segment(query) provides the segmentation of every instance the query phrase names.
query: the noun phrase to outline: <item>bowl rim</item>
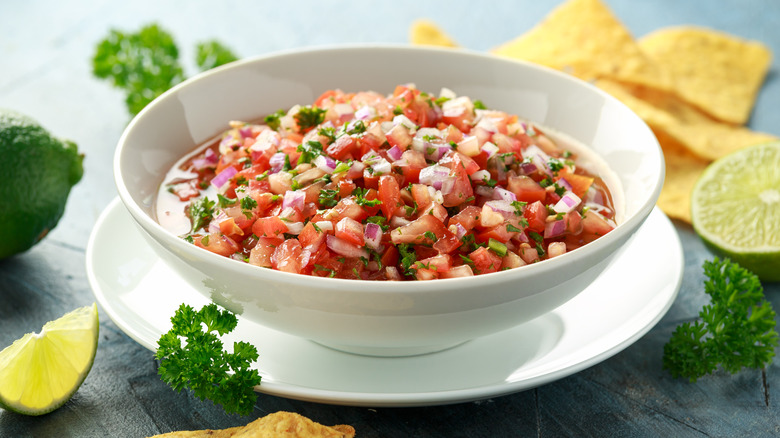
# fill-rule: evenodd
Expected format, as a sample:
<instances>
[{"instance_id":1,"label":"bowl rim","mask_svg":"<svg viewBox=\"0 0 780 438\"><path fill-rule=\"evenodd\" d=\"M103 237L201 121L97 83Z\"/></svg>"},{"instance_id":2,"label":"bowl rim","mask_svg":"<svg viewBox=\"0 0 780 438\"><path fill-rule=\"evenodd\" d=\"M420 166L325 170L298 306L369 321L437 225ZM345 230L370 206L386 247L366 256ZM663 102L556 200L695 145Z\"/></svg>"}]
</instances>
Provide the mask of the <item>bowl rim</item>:
<instances>
[{"instance_id":1,"label":"bowl rim","mask_svg":"<svg viewBox=\"0 0 780 438\"><path fill-rule=\"evenodd\" d=\"M114 178L120 199L138 225L155 240L166 245L171 245L174 250L187 253L220 269L280 283L291 283L304 287L349 291L368 290L376 292L417 293L451 290L456 284L459 289L474 286L484 287L537 275L551 275L572 259L585 258L591 253L597 252L623 238L627 239L643 223L654 207L660 194L665 176L664 154L653 132L640 117L618 99L588 82L554 69L526 61L471 50L397 44L360 43L311 46L278 51L247 57L193 76L169 89L146 106L129 122L118 141L114 155L113 166ZM606 235L577 249L556 257L514 269L469 277L438 279L434 281L384 281L330 278L290 273L269 269L264 269L206 251L192 245L165 229L137 205L124 182L121 170L121 157L135 128L160 102L171 98L182 90L204 79L228 71L288 57L306 56L311 53L334 52L353 52L366 50L427 52L459 57L487 60L539 71L590 90L628 113L630 117L635 118L658 154L659 167L653 189L643 204L631 215L627 217Z\"/></svg>"}]
</instances>

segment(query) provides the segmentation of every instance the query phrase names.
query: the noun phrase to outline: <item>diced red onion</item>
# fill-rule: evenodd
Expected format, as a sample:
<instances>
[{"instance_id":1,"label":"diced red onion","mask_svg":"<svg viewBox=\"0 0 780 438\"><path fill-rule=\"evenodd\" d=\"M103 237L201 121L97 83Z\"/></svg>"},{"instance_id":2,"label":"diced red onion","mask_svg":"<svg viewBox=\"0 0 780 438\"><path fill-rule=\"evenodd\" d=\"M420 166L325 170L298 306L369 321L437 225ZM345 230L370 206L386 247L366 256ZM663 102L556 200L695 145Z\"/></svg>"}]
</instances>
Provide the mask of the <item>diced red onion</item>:
<instances>
[{"instance_id":1,"label":"diced red onion","mask_svg":"<svg viewBox=\"0 0 780 438\"><path fill-rule=\"evenodd\" d=\"M557 203L553 206L553 210L559 213L567 213L573 210L580 204L581 200L578 196L571 192L566 192Z\"/></svg>"},{"instance_id":2,"label":"diced red onion","mask_svg":"<svg viewBox=\"0 0 780 438\"><path fill-rule=\"evenodd\" d=\"M499 147L494 144L493 143L488 141L482 145L481 150L487 153L488 157L490 157L494 155L499 152Z\"/></svg>"},{"instance_id":3,"label":"diced red onion","mask_svg":"<svg viewBox=\"0 0 780 438\"><path fill-rule=\"evenodd\" d=\"M326 237L326 246L332 251L342 256L356 258L362 257L369 258L368 252L362 248L348 242L333 235L328 234Z\"/></svg>"},{"instance_id":4,"label":"diced red onion","mask_svg":"<svg viewBox=\"0 0 780 438\"><path fill-rule=\"evenodd\" d=\"M552 238L557 237L561 235L565 232L566 228L565 221L561 220L554 221L545 223L544 238Z\"/></svg>"},{"instance_id":5,"label":"diced red onion","mask_svg":"<svg viewBox=\"0 0 780 438\"><path fill-rule=\"evenodd\" d=\"M304 191L300 190L293 191L289 190L284 194L282 208L285 209L289 207L294 208L299 211L303 210L306 195Z\"/></svg>"},{"instance_id":6,"label":"diced red onion","mask_svg":"<svg viewBox=\"0 0 780 438\"><path fill-rule=\"evenodd\" d=\"M304 223L302 222L294 222L290 223L286 223L286 225L288 229L287 233L297 235L302 231L304 227Z\"/></svg>"},{"instance_id":7,"label":"diced red onion","mask_svg":"<svg viewBox=\"0 0 780 438\"><path fill-rule=\"evenodd\" d=\"M450 231L452 231L455 236L459 239L466 235L468 231L462 224L458 223L455 224L450 226Z\"/></svg>"},{"instance_id":8,"label":"diced red onion","mask_svg":"<svg viewBox=\"0 0 780 438\"><path fill-rule=\"evenodd\" d=\"M457 145L457 151L467 156L472 157L476 156L480 154L481 150L479 146L479 139L475 136L465 136Z\"/></svg>"},{"instance_id":9,"label":"diced red onion","mask_svg":"<svg viewBox=\"0 0 780 438\"><path fill-rule=\"evenodd\" d=\"M469 97L465 96L455 98L445 101L442 105L443 115L446 117L457 117L465 113L469 113L473 111L474 107L473 103Z\"/></svg>"},{"instance_id":10,"label":"diced red onion","mask_svg":"<svg viewBox=\"0 0 780 438\"><path fill-rule=\"evenodd\" d=\"M345 103L342 103L333 105L333 110L336 114L337 118L342 121L346 121L352 119L354 113L354 109L352 108L351 104Z\"/></svg>"},{"instance_id":11,"label":"diced red onion","mask_svg":"<svg viewBox=\"0 0 780 438\"><path fill-rule=\"evenodd\" d=\"M395 266L387 266L385 267L386 271L386 275L388 280L393 280L398 281L402 280L402 278L398 270Z\"/></svg>"},{"instance_id":12,"label":"diced red onion","mask_svg":"<svg viewBox=\"0 0 780 438\"><path fill-rule=\"evenodd\" d=\"M567 250L565 242L551 242L548 246L548 257L551 258L565 254Z\"/></svg>"},{"instance_id":13,"label":"diced red onion","mask_svg":"<svg viewBox=\"0 0 780 438\"><path fill-rule=\"evenodd\" d=\"M388 174L392 171L392 166L385 158L380 158L377 162L371 165L372 169L374 170L374 174Z\"/></svg>"},{"instance_id":14,"label":"diced red onion","mask_svg":"<svg viewBox=\"0 0 780 438\"><path fill-rule=\"evenodd\" d=\"M493 187L491 187L483 185L477 185L474 189L474 193L481 196L491 199L495 199L495 191Z\"/></svg>"},{"instance_id":15,"label":"diced red onion","mask_svg":"<svg viewBox=\"0 0 780 438\"><path fill-rule=\"evenodd\" d=\"M255 151L263 151L268 148L274 146L278 146L281 140L281 136L277 132L270 129L265 129L258 135L254 144L250 148L250 150Z\"/></svg>"},{"instance_id":16,"label":"diced red onion","mask_svg":"<svg viewBox=\"0 0 780 438\"><path fill-rule=\"evenodd\" d=\"M396 161L400 159L403 153L403 149L402 151L398 146L394 146L387 150L387 153L388 157L394 161Z\"/></svg>"},{"instance_id":17,"label":"diced red onion","mask_svg":"<svg viewBox=\"0 0 780 438\"><path fill-rule=\"evenodd\" d=\"M512 206L510 201L501 200L486 201L483 207L487 207L493 211L500 214L506 218L511 218L515 217L517 211L514 206Z\"/></svg>"},{"instance_id":18,"label":"diced red onion","mask_svg":"<svg viewBox=\"0 0 780 438\"><path fill-rule=\"evenodd\" d=\"M207 167L212 167L218 163L218 155L210 148L205 151L203 158L197 158L192 160L193 167L197 170L201 170Z\"/></svg>"},{"instance_id":19,"label":"diced red onion","mask_svg":"<svg viewBox=\"0 0 780 438\"><path fill-rule=\"evenodd\" d=\"M507 190L500 187L495 187L494 192L498 197L499 199L511 202L517 201L517 199L516 195L512 192Z\"/></svg>"},{"instance_id":20,"label":"diced red onion","mask_svg":"<svg viewBox=\"0 0 780 438\"><path fill-rule=\"evenodd\" d=\"M331 157L324 155L320 155L315 158L313 162L315 166L326 173L331 174L335 171L337 165L335 161Z\"/></svg>"},{"instance_id":21,"label":"diced red onion","mask_svg":"<svg viewBox=\"0 0 780 438\"><path fill-rule=\"evenodd\" d=\"M565 178L561 177L556 182L557 185L564 188L567 191L571 191L574 189L571 185Z\"/></svg>"},{"instance_id":22,"label":"diced red onion","mask_svg":"<svg viewBox=\"0 0 780 438\"><path fill-rule=\"evenodd\" d=\"M372 107L366 105L360 108L354 113L354 117L359 120L365 120L373 118L376 114L376 110Z\"/></svg>"},{"instance_id":23,"label":"diced red onion","mask_svg":"<svg viewBox=\"0 0 780 438\"><path fill-rule=\"evenodd\" d=\"M438 190L442 189L443 183L449 176L450 170L446 167L438 165L433 165L424 168L420 171L419 178L419 182L433 187L433 188Z\"/></svg>"},{"instance_id":24,"label":"diced red onion","mask_svg":"<svg viewBox=\"0 0 780 438\"><path fill-rule=\"evenodd\" d=\"M347 173L346 177L353 180L358 178L362 176L365 166L362 162L358 161L353 161Z\"/></svg>"},{"instance_id":25,"label":"diced red onion","mask_svg":"<svg viewBox=\"0 0 780 438\"><path fill-rule=\"evenodd\" d=\"M405 225L407 225L412 222L400 216L393 216L390 220L389 222L390 228L394 229Z\"/></svg>"},{"instance_id":26,"label":"diced red onion","mask_svg":"<svg viewBox=\"0 0 780 438\"><path fill-rule=\"evenodd\" d=\"M524 161L520 163L519 163L517 167L517 171L519 175L529 175L537 171L538 169L536 165L532 162L528 161Z\"/></svg>"},{"instance_id":27,"label":"diced red onion","mask_svg":"<svg viewBox=\"0 0 780 438\"><path fill-rule=\"evenodd\" d=\"M286 159L286 153L278 152L272 156L269 160L269 164L271 165L271 173L277 173L281 171L284 167Z\"/></svg>"},{"instance_id":28,"label":"diced red onion","mask_svg":"<svg viewBox=\"0 0 780 438\"><path fill-rule=\"evenodd\" d=\"M331 231L334 229L333 224L331 221L318 221L314 224L324 232Z\"/></svg>"},{"instance_id":29,"label":"diced red onion","mask_svg":"<svg viewBox=\"0 0 780 438\"><path fill-rule=\"evenodd\" d=\"M251 126L246 126L239 129L239 132L242 138L246 138L254 136L253 135L253 134Z\"/></svg>"},{"instance_id":30,"label":"diced red onion","mask_svg":"<svg viewBox=\"0 0 780 438\"><path fill-rule=\"evenodd\" d=\"M364 227L364 235L365 245L372 249L376 250L380 245L383 233L381 228L378 224L372 223L367 223Z\"/></svg>"},{"instance_id":31,"label":"diced red onion","mask_svg":"<svg viewBox=\"0 0 780 438\"><path fill-rule=\"evenodd\" d=\"M224 211L218 209L218 214L212 218L209 224L208 229L209 233L215 233L220 232L220 223L230 218Z\"/></svg>"},{"instance_id":32,"label":"diced red onion","mask_svg":"<svg viewBox=\"0 0 780 438\"><path fill-rule=\"evenodd\" d=\"M416 124L409 119L404 115L402 114L398 114L400 115L396 115L393 119L393 125L403 124L405 127L411 130L417 128Z\"/></svg>"},{"instance_id":33,"label":"diced red onion","mask_svg":"<svg viewBox=\"0 0 780 438\"><path fill-rule=\"evenodd\" d=\"M488 170L479 170L470 175L471 180L474 181L482 181L489 180L491 176Z\"/></svg>"},{"instance_id":34,"label":"diced red onion","mask_svg":"<svg viewBox=\"0 0 780 438\"><path fill-rule=\"evenodd\" d=\"M211 184L219 190L223 188L226 184L237 172L234 166L230 166L224 169L211 180Z\"/></svg>"},{"instance_id":35,"label":"diced red onion","mask_svg":"<svg viewBox=\"0 0 780 438\"><path fill-rule=\"evenodd\" d=\"M227 134L222 138L220 142L219 147L220 152L224 154L228 151L233 150L234 147L238 147L241 145L241 141L231 134Z\"/></svg>"}]
</instances>

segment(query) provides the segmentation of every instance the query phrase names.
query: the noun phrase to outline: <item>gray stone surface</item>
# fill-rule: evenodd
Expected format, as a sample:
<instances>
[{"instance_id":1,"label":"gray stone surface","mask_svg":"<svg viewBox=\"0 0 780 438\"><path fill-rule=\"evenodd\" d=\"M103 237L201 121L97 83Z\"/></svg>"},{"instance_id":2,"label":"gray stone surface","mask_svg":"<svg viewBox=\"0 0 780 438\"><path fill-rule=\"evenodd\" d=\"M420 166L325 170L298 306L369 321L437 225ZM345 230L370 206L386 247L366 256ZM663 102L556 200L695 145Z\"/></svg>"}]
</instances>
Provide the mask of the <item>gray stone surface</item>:
<instances>
[{"instance_id":1,"label":"gray stone surface","mask_svg":"<svg viewBox=\"0 0 780 438\"><path fill-rule=\"evenodd\" d=\"M0 105L31 115L58 136L75 140L86 154L84 179L72 192L63 221L42 243L26 253L0 262L0 348L71 309L95 301L85 275L85 247L96 218L116 194L111 167L114 147L128 120L121 93L91 76L90 60L96 43L112 28L132 31L153 20L174 34L189 74L194 74L193 57L195 43L216 37L244 57L304 46L357 42L406 42L410 23L424 16L438 22L465 47L485 51L527 30L559 2L541 1L372 1L210 2L199 0L183 2L40 1L0 2ZM685 250L686 265L680 294L671 310L652 331L621 353L576 375L524 392L471 403L421 408L379 408L332 406L261 395L251 417L230 416L208 402L202 402L186 393L176 393L157 377L153 354L122 333L101 310L101 335L96 363L78 393L60 409L43 417L30 418L0 410L0 437L78 436L83 437L140 437L176 430L231 427L278 410L294 411L326 424L347 423L356 427L359 437L643 436L780 436L780 374L776 364L765 372L749 370L732 377L720 372L694 383L672 378L661 367L662 347L677 324L693 318L706 300L702 287L701 262L711 256L687 224L675 223ZM690 24L706 26L764 42L780 55L780 4L774 0L658 1L605 0L637 37L663 26ZM777 55L750 122L752 128L780 135L780 82ZM780 284L765 285L768 298L780 310Z\"/></svg>"}]
</instances>

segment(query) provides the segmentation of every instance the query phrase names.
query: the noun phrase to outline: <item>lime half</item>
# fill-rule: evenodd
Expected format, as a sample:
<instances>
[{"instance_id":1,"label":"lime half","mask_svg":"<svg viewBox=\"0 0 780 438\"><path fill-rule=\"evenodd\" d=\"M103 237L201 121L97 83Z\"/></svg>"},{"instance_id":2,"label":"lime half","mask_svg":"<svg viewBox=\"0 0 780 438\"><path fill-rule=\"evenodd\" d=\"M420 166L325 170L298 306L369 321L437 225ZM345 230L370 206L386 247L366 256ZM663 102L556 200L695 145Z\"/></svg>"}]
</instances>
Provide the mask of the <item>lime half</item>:
<instances>
[{"instance_id":1,"label":"lime half","mask_svg":"<svg viewBox=\"0 0 780 438\"><path fill-rule=\"evenodd\" d=\"M64 404L77 390L91 369L97 349L99 326L97 307L93 304L70 312L58 319L45 324L40 333L28 333L0 352L0 407L26 415L41 415L52 411Z\"/></svg>"},{"instance_id":2,"label":"lime half","mask_svg":"<svg viewBox=\"0 0 780 438\"><path fill-rule=\"evenodd\" d=\"M780 281L780 141L740 149L710 164L697 182L692 193L692 223L695 230L709 248L720 255L728 257L766 281Z\"/></svg>"}]
</instances>

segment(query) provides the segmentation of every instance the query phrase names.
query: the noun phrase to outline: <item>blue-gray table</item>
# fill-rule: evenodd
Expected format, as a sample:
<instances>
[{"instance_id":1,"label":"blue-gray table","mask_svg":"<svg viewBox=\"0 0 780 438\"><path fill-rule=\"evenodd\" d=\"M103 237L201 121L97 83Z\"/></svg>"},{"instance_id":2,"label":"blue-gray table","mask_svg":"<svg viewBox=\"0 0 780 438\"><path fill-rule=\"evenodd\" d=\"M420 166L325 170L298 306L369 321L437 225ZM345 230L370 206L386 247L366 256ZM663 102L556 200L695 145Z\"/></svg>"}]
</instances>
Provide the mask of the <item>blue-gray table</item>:
<instances>
[{"instance_id":1,"label":"blue-gray table","mask_svg":"<svg viewBox=\"0 0 780 438\"><path fill-rule=\"evenodd\" d=\"M543 0L486 2L444 1L246 1L115 2L97 1L65 1L0 2L0 105L31 115L56 135L76 141L86 155L84 179L73 189L63 220L44 241L26 253L0 262L0 349L67 311L94 301L85 273L85 246L97 216L116 195L111 168L114 147L129 118L120 92L92 77L90 60L97 42L113 28L134 31L153 20L175 35L187 73L194 74L194 44L215 37L244 57L304 46L357 42L407 42L411 21L425 16L436 21L464 47L485 51L526 31L558 3ZM175 393L157 377L153 354L129 338L101 311L100 343L94 367L77 394L59 410L41 417L27 417L0 410L0 437L95 436L139 437L177 430L231 427L278 410L295 411L325 424L354 424L359 437L636 436L698 437L703 436L780 436L780 371L776 365L769 366L764 377L759 370L746 370L732 377L720 371L693 384L681 379L673 379L661 366L663 346L678 323L693 319L707 299L702 290L701 262L711 257L688 224L675 223L685 251L685 268L679 298L658 325L636 343L603 363L543 387L484 401L423 408L377 408L332 406L261 395L251 417L229 416L209 402L202 402L185 393ZM663 26L690 24L706 26L764 42L780 55L780 3L775 0L659 1L606 0L613 11L638 37ZM780 64L775 58L749 124L755 129L780 135ZM764 290L776 309L780 309L780 287L766 283Z\"/></svg>"}]
</instances>

